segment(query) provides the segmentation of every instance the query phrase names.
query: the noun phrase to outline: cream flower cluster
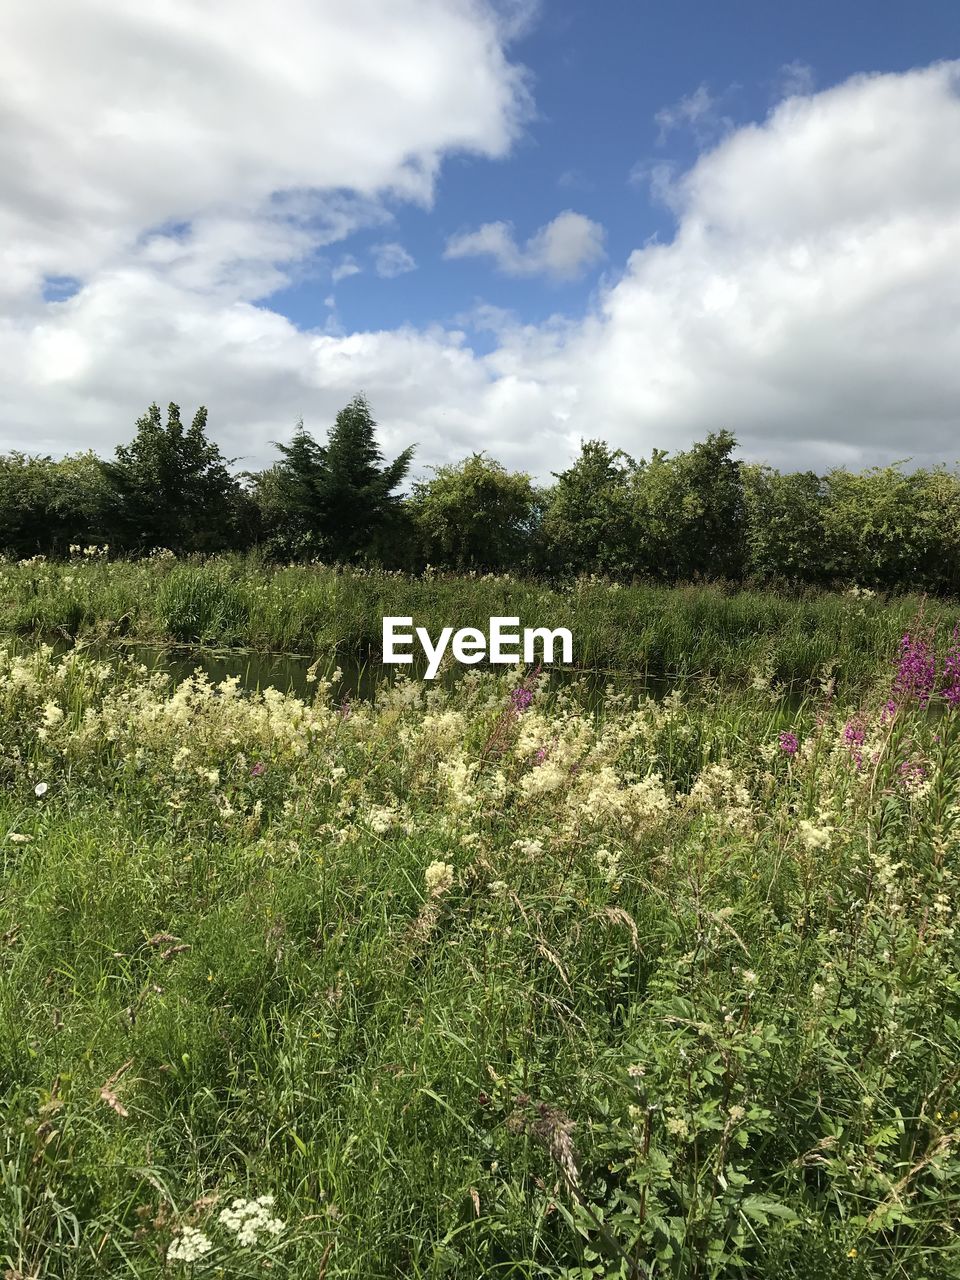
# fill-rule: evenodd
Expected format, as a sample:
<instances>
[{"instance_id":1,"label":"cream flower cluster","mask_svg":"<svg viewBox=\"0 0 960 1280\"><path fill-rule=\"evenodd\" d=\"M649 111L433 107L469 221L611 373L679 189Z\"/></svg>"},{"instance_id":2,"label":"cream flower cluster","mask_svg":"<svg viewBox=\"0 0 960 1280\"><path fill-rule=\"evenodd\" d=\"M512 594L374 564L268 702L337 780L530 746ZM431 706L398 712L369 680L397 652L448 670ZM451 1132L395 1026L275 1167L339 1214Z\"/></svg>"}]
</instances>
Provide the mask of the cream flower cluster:
<instances>
[{"instance_id":1,"label":"cream flower cluster","mask_svg":"<svg viewBox=\"0 0 960 1280\"><path fill-rule=\"evenodd\" d=\"M249 1247L259 1244L261 1240L279 1236L283 1232L285 1225L283 1221L273 1216L271 1212L274 1202L273 1195L266 1194L254 1199L235 1198L230 1205L222 1210L218 1216L220 1223L235 1234L237 1243L243 1247Z\"/></svg>"}]
</instances>

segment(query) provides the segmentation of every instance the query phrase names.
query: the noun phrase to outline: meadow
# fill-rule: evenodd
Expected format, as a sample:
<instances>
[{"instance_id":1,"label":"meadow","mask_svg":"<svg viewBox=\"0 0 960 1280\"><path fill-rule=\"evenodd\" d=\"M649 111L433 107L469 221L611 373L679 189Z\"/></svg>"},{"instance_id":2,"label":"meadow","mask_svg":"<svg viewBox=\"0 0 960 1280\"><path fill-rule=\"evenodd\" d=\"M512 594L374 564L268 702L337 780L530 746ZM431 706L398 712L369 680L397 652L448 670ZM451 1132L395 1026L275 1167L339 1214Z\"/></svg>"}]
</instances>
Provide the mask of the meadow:
<instances>
[{"instance_id":1,"label":"meadow","mask_svg":"<svg viewBox=\"0 0 960 1280\"><path fill-rule=\"evenodd\" d=\"M133 661L0 647L0 850L4 859L0 935L0 1262L10 1280L175 1276L551 1280L761 1277L945 1280L960 1273L960 952L955 923L960 847L960 659L947 606L930 607L905 641L898 632L915 601L677 594L588 583L546 596L612 657L658 627L660 659L749 674L738 686L702 679L657 700L609 688L599 703L577 679L557 688L531 672L468 672L452 686L398 680L367 701L341 701L320 675L307 699L197 677L177 684ZM69 630L166 634L201 601L236 600L231 637L253 643L362 637L385 597L440 610L453 585L285 568L254 584L250 566L227 561L207 566L4 566L4 623L23 633L62 626L78 578ZM457 620L507 598L532 609L529 585L487 580L464 585ZM776 677L812 673L837 657L846 679L836 686L824 670L798 699ZM225 639L225 613L209 625L189 623L190 638Z\"/></svg>"}]
</instances>

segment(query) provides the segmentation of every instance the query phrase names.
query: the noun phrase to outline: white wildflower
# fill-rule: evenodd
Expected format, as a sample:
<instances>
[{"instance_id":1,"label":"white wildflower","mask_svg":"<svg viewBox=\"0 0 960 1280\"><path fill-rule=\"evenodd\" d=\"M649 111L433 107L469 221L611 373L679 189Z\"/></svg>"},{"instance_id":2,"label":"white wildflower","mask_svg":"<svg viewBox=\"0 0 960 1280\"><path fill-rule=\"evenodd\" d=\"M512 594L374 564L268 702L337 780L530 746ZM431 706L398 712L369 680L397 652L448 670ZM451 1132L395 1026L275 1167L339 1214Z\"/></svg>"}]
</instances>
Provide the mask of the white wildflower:
<instances>
[{"instance_id":1,"label":"white wildflower","mask_svg":"<svg viewBox=\"0 0 960 1280\"><path fill-rule=\"evenodd\" d=\"M454 870L451 864L441 861L435 861L428 865L425 871L425 885L430 897L440 897L452 888L454 881Z\"/></svg>"},{"instance_id":2,"label":"white wildflower","mask_svg":"<svg viewBox=\"0 0 960 1280\"><path fill-rule=\"evenodd\" d=\"M810 820L804 819L799 822L798 827L801 840L807 850L814 851L828 847L831 839L831 829L826 826L820 827Z\"/></svg>"},{"instance_id":3,"label":"white wildflower","mask_svg":"<svg viewBox=\"0 0 960 1280\"><path fill-rule=\"evenodd\" d=\"M620 873L620 853L613 852L606 848L599 848L594 855L594 860L602 876L607 882L612 884L617 878Z\"/></svg>"},{"instance_id":4,"label":"white wildflower","mask_svg":"<svg viewBox=\"0 0 960 1280\"><path fill-rule=\"evenodd\" d=\"M518 839L513 842L512 848L528 857L539 857L543 852L543 842L537 839Z\"/></svg>"},{"instance_id":5,"label":"white wildflower","mask_svg":"<svg viewBox=\"0 0 960 1280\"><path fill-rule=\"evenodd\" d=\"M274 1200L273 1195L263 1195L254 1200L234 1199L230 1205L219 1213L219 1222L235 1234L238 1244L242 1247L249 1247L258 1244L262 1237L277 1236L284 1230L285 1224L270 1213Z\"/></svg>"},{"instance_id":6,"label":"white wildflower","mask_svg":"<svg viewBox=\"0 0 960 1280\"><path fill-rule=\"evenodd\" d=\"M172 1242L167 1253L167 1261L181 1261L187 1263L192 1263L209 1252L213 1246L212 1241L200 1231L190 1226L183 1226Z\"/></svg>"}]
</instances>

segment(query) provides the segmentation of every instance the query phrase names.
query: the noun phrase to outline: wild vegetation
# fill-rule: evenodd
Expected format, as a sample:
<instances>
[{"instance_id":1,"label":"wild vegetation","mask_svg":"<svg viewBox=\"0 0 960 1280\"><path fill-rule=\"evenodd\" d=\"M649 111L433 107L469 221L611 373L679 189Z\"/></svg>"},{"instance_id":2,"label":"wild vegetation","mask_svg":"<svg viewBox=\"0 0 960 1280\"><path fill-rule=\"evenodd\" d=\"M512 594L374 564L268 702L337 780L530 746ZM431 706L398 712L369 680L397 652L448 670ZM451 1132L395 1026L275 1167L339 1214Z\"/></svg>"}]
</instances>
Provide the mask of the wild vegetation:
<instances>
[{"instance_id":1,"label":"wild vegetation","mask_svg":"<svg viewBox=\"0 0 960 1280\"><path fill-rule=\"evenodd\" d=\"M202 407L187 428L176 404L170 404L165 423L156 404L138 421L134 438L108 461L89 453L58 460L14 454L0 457L0 549L14 559L66 556L70 545L109 545L112 555L138 556L164 549L179 555L250 551L277 562L312 561L420 572L428 565L445 571L522 573L556 581L593 572L624 582L639 580L669 584L716 579L751 586L865 587L876 590L960 595L960 472L943 467L908 470L899 465L861 472L787 473L737 460L734 434L723 430L672 456L658 449L638 461L598 440L583 442L579 456L544 486L482 454L433 469L403 492L415 453L412 445L387 462L376 440L377 426L366 400L360 395L341 410L322 445L300 424L289 443L277 444L278 460L258 473L238 473L206 434L207 414Z\"/></svg>"},{"instance_id":2,"label":"wild vegetation","mask_svg":"<svg viewBox=\"0 0 960 1280\"><path fill-rule=\"evenodd\" d=\"M710 675L741 683L760 669L793 689L830 674L849 693L864 689L887 663L891 652L920 609L936 632L949 636L957 611L947 602L908 596L887 598L859 588L843 593L748 591L715 584L674 589L654 584L626 585L594 577L574 579L553 588L541 581L507 575L401 574L380 570L336 569L313 565L274 566L256 557L218 557L199 562L179 560L168 554L136 561L115 560L80 548L67 562L36 561L0 564L0 632L50 640L146 641L182 645L241 646L334 659L376 659L381 646L383 616L411 616L435 635L444 625L486 627L491 616L519 616L522 626L563 626L572 630L576 667L620 675L680 678Z\"/></svg>"},{"instance_id":3,"label":"wild vegetation","mask_svg":"<svg viewBox=\"0 0 960 1280\"><path fill-rule=\"evenodd\" d=\"M840 1277L856 1280L946 1280L960 1271L960 953L957 930L960 649L919 626L871 693L852 702L825 685L798 707L763 676L722 698L709 686L656 701L613 692L589 711L577 684L550 693L537 673L468 674L451 689L412 681L382 688L372 702L337 703L321 677L310 701L193 679L176 687L133 663L0 650L0 848L4 862L0 928L0 1261L13 1278L209 1276L473 1278Z\"/></svg>"}]
</instances>

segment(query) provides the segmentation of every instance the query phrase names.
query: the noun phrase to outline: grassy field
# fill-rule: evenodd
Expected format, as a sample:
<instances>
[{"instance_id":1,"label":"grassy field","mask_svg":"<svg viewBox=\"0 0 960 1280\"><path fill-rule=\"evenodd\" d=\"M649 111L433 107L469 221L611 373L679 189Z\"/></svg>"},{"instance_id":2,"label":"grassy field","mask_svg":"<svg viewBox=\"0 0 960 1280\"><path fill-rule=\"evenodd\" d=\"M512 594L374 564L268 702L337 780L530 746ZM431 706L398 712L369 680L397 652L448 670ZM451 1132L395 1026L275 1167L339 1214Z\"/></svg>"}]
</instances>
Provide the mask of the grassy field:
<instances>
[{"instance_id":1,"label":"grassy field","mask_svg":"<svg viewBox=\"0 0 960 1280\"><path fill-rule=\"evenodd\" d=\"M312 566L271 568L247 557L193 563L164 560L121 562L81 558L72 562L0 564L0 632L45 638L78 637L232 646L360 659L379 651L383 615L411 616L435 635L443 626L482 626L494 615L520 616L522 626L566 626L572 630L576 666L632 673L711 674L734 680L768 672L782 681L805 682L817 679L828 664L848 691L859 691L873 681L922 605L918 597L879 598L864 594L819 594L793 598L768 591L734 591L715 586L680 588L614 585L595 580L577 580L562 590L511 577L404 576L377 572L339 571ZM926 601L926 620L946 636L956 621L957 608L948 602Z\"/></svg>"},{"instance_id":2,"label":"grassy field","mask_svg":"<svg viewBox=\"0 0 960 1280\"><path fill-rule=\"evenodd\" d=\"M577 684L549 695L530 677L470 673L453 690L400 682L369 703L334 704L322 679L311 702L196 680L176 687L132 664L0 650L0 848L4 860L0 946L0 1264L14 1280L184 1276L413 1280L764 1277L945 1280L960 1273L960 941L956 936L960 738L956 657L914 639L897 664L894 644L876 687L857 702L815 691L799 709L759 679L720 699L711 688L636 705L614 692L588 712ZM85 566L93 612L150 606L138 567ZM307 617L290 595L339 591L336 576L287 570L262 585L273 605L239 623ZM876 642L885 615L835 600L811 604ZM193 577L183 568L152 594L168 601ZM478 583L477 602L513 588Z\"/></svg>"}]
</instances>

